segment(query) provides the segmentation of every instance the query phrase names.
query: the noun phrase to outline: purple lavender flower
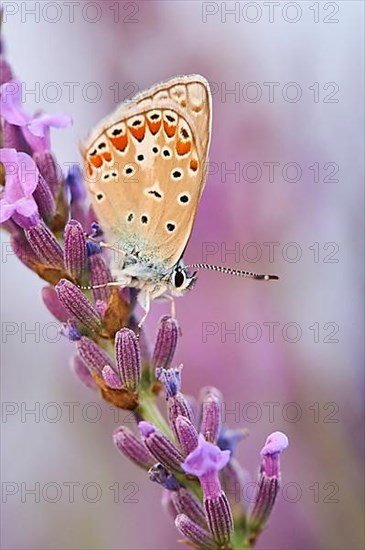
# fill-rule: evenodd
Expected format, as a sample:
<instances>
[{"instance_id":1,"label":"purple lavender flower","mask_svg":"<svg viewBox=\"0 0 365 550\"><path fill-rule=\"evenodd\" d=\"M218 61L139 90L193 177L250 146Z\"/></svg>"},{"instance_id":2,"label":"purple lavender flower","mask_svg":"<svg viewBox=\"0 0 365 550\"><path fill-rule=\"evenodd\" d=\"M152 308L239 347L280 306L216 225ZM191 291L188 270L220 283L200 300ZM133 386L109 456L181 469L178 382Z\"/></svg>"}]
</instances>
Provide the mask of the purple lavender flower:
<instances>
[{"instance_id":1,"label":"purple lavender flower","mask_svg":"<svg viewBox=\"0 0 365 550\"><path fill-rule=\"evenodd\" d=\"M87 253L86 250L86 238L81 224L75 220L70 220L65 227L64 238L64 261L66 269L75 280L79 280L84 273L86 266Z\"/></svg>"},{"instance_id":2,"label":"purple lavender flower","mask_svg":"<svg viewBox=\"0 0 365 550\"><path fill-rule=\"evenodd\" d=\"M197 524L187 516L183 514L180 514L176 517L175 524L178 529L187 539L193 547L198 548L202 550L213 550L218 548L217 544L214 540L210 533Z\"/></svg>"},{"instance_id":3,"label":"purple lavender flower","mask_svg":"<svg viewBox=\"0 0 365 550\"><path fill-rule=\"evenodd\" d=\"M141 379L141 362L140 351L137 338L134 332L126 327L117 332L115 339L115 352L118 371L122 382L122 385L132 391L136 391Z\"/></svg>"},{"instance_id":4,"label":"purple lavender flower","mask_svg":"<svg viewBox=\"0 0 365 550\"><path fill-rule=\"evenodd\" d=\"M214 443L216 442L221 426L221 411L223 399L221 393L215 387L206 387L202 392L202 417L200 430L207 441Z\"/></svg>"},{"instance_id":5,"label":"purple lavender flower","mask_svg":"<svg viewBox=\"0 0 365 550\"><path fill-rule=\"evenodd\" d=\"M4 194L0 200L0 224L11 218L22 227L29 228L34 225L39 221L39 216L38 207L33 195L38 184L39 173L35 163L26 153L18 152L14 149L0 149L0 161L4 164L6 173L6 181Z\"/></svg>"},{"instance_id":6,"label":"purple lavender flower","mask_svg":"<svg viewBox=\"0 0 365 550\"><path fill-rule=\"evenodd\" d=\"M113 436L114 443L118 450L139 466L148 470L153 466L153 458L146 448L128 428L124 426L121 426L114 431Z\"/></svg>"},{"instance_id":7,"label":"purple lavender flower","mask_svg":"<svg viewBox=\"0 0 365 550\"><path fill-rule=\"evenodd\" d=\"M36 154L50 150L50 143L49 130L51 127L58 128L63 128L71 126L72 120L69 116L64 114L46 115L39 114L32 116L25 112L22 107L22 83L18 80L12 80L3 84L0 88L0 107L3 118L12 125L21 127L24 137L29 145Z\"/></svg>"},{"instance_id":8,"label":"purple lavender flower","mask_svg":"<svg viewBox=\"0 0 365 550\"><path fill-rule=\"evenodd\" d=\"M144 443L149 451L155 458L159 462L169 470L178 472L182 472L181 465L184 460L184 458L179 451L164 434L155 428L155 426L149 422L142 421L137 425L143 438Z\"/></svg>"},{"instance_id":9,"label":"purple lavender flower","mask_svg":"<svg viewBox=\"0 0 365 550\"><path fill-rule=\"evenodd\" d=\"M56 286L56 290L60 301L73 318L78 320L83 325L92 331L98 331L101 329L102 321L100 316L93 304L88 300L79 288L69 281L65 279L61 279L59 283Z\"/></svg>"},{"instance_id":10,"label":"purple lavender flower","mask_svg":"<svg viewBox=\"0 0 365 550\"><path fill-rule=\"evenodd\" d=\"M55 236L44 223L43 221L39 221L36 225L32 225L30 228L25 230L25 235L31 247L37 256L39 260L50 266L61 269L64 269L63 255L63 251Z\"/></svg>"},{"instance_id":11,"label":"purple lavender flower","mask_svg":"<svg viewBox=\"0 0 365 550\"><path fill-rule=\"evenodd\" d=\"M97 373L101 375L103 368L107 365L111 366L114 370L114 366L111 358L105 350L88 337L82 336L77 343L77 348L80 356L84 362L91 373Z\"/></svg>"},{"instance_id":12,"label":"purple lavender flower","mask_svg":"<svg viewBox=\"0 0 365 550\"><path fill-rule=\"evenodd\" d=\"M154 368L167 369L170 367L176 348L179 332L179 327L176 319L167 315L161 318L160 320L152 361Z\"/></svg>"},{"instance_id":13,"label":"purple lavender flower","mask_svg":"<svg viewBox=\"0 0 365 550\"><path fill-rule=\"evenodd\" d=\"M184 455L187 455L193 451L198 445L198 434L193 424L187 417L178 415L175 421L175 429L179 443Z\"/></svg>"},{"instance_id":14,"label":"purple lavender flower","mask_svg":"<svg viewBox=\"0 0 365 550\"><path fill-rule=\"evenodd\" d=\"M233 527L233 521L230 507L226 496L222 490L219 478L218 473L228 462L230 458L230 450L222 451L215 445L205 440L204 436L200 433L198 446L185 460L183 464L183 468L186 473L194 475L198 477L202 487L204 498L204 506L210 530L215 541L222 546L228 544L230 540Z\"/></svg>"},{"instance_id":15,"label":"purple lavender flower","mask_svg":"<svg viewBox=\"0 0 365 550\"><path fill-rule=\"evenodd\" d=\"M191 421L193 420L191 408L187 400L180 390L181 388L181 376L182 366L166 369L161 368L156 369L156 378L162 382L166 391L166 395L168 410L169 425L178 440L179 436L176 430L175 422L178 416L184 416Z\"/></svg>"},{"instance_id":16,"label":"purple lavender flower","mask_svg":"<svg viewBox=\"0 0 365 550\"><path fill-rule=\"evenodd\" d=\"M281 432L273 432L267 439L263 448L260 453L262 459L258 484L258 489L254 505L249 517L249 521L251 529L254 534L252 540L255 540L255 538L264 526L274 506L279 489L280 479L280 454L289 445L287 436Z\"/></svg>"}]
</instances>

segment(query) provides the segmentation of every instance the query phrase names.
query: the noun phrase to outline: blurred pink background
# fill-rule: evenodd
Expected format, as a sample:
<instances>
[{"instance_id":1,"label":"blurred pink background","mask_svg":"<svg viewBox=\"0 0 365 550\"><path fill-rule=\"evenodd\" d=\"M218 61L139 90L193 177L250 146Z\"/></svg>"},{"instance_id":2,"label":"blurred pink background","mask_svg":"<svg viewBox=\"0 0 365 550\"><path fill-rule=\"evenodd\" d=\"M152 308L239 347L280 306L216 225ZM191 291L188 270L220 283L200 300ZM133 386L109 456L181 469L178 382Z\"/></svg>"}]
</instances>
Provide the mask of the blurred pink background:
<instances>
[{"instance_id":1,"label":"blurred pink background","mask_svg":"<svg viewBox=\"0 0 365 550\"><path fill-rule=\"evenodd\" d=\"M78 143L91 127L115 108L115 90L121 100L161 80L180 74L201 73L213 84L213 128L209 175L185 261L202 261L280 274L280 282L266 285L201 271L196 288L176 303L183 334L175 360L184 364L183 390L197 396L202 385L217 385L225 395L228 426L249 428L250 436L241 445L238 456L252 479L256 479L260 450L269 432L283 430L291 441L282 459L283 489L268 527L259 540L257 549L361 550L364 546L363 523L363 228L363 2L281 2L272 13L262 2L79 2L70 23L70 8L63 2L40 3L39 18L27 12L37 2L3 2L8 17L3 30L8 57L18 77L28 83L28 109L70 113L75 121L72 129L53 132L53 148L61 164L79 162ZM2 442L2 548L7 549L179 549L178 533L160 506L160 489L114 451L111 436L113 428L129 418L122 412L117 419L111 409L73 377L68 366L74 346L55 336L54 322L40 301L42 282L7 251L7 236L2 233L2 389L3 411ZM153 343L157 318L168 310L168 305L154 304L146 328ZM40 483L39 502L25 491ZM40 409L40 416L20 414L23 407ZM204 257L208 242L218 252ZM70 422L68 403L74 403L74 421ZM277 323L273 338L269 338L269 323ZM269 256L268 242L276 243L273 258ZM276 163L274 177L270 178L268 163ZM74 503L69 499L69 486L74 483ZM260 250L261 260L248 262ZM223 252L237 248L241 256ZM238 329L236 337L224 330ZM269 403L276 403L271 416ZM236 175L225 172L236 167Z\"/></svg>"}]
</instances>

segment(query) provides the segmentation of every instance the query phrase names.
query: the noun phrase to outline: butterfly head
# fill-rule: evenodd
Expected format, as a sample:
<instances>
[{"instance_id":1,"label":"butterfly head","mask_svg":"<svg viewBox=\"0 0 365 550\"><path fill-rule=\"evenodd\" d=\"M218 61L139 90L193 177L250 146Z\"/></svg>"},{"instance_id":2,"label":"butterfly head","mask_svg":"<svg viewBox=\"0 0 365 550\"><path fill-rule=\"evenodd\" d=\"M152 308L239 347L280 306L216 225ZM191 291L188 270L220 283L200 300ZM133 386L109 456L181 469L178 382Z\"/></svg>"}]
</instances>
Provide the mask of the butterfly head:
<instances>
[{"instance_id":1,"label":"butterfly head","mask_svg":"<svg viewBox=\"0 0 365 550\"><path fill-rule=\"evenodd\" d=\"M179 296L188 290L192 289L196 282L196 271L191 276L187 269L180 261L173 269L170 276L169 285L169 289L171 293L175 296Z\"/></svg>"}]
</instances>

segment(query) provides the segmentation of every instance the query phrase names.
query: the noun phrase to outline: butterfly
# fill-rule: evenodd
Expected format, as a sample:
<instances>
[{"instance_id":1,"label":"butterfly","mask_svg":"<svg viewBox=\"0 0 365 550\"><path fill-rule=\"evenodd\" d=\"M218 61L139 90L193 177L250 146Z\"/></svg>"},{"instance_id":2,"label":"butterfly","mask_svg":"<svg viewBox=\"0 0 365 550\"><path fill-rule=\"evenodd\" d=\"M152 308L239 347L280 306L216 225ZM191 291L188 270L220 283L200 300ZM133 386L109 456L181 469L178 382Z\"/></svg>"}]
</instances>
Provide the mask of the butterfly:
<instances>
[{"instance_id":1,"label":"butterfly","mask_svg":"<svg viewBox=\"0 0 365 550\"><path fill-rule=\"evenodd\" d=\"M183 255L190 237L199 202L206 182L206 171L211 134L212 105L210 88L206 79L198 74L176 77L152 87L120 105L113 114L100 122L83 145L82 152L87 169L87 183L93 207L106 237L105 245L119 252L117 264L113 272L117 278L112 284L138 288L138 301L145 311L140 327L149 311L151 300L161 297L171 299L192 288L196 280L196 272L190 274L188 267L213 269L237 275L259 278L277 278L247 272L203 264L184 265Z\"/></svg>"}]
</instances>

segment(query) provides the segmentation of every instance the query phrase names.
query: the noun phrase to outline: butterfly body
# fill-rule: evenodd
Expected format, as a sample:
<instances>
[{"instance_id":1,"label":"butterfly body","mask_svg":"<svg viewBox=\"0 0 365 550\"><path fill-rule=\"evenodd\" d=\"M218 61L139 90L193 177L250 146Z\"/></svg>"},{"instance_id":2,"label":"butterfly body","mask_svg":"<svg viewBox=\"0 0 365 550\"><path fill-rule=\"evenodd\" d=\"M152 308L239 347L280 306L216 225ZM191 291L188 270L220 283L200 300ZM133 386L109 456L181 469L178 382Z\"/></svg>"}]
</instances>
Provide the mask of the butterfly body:
<instances>
[{"instance_id":1,"label":"butterfly body","mask_svg":"<svg viewBox=\"0 0 365 550\"><path fill-rule=\"evenodd\" d=\"M174 78L137 95L131 100L123 104L94 130L83 147L83 154L87 167L87 182L93 205L108 243L118 252L114 272L117 282L124 286L132 286L140 290L139 301L144 307L148 307L150 299L178 296L192 286L195 280L184 267L182 257L191 233L198 205L205 183L205 176L211 129L211 105L209 85L199 74Z\"/></svg>"}]
</instances>

